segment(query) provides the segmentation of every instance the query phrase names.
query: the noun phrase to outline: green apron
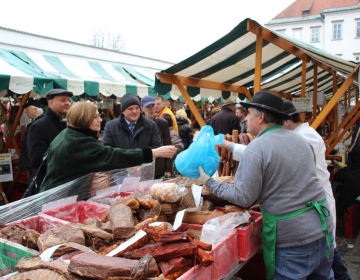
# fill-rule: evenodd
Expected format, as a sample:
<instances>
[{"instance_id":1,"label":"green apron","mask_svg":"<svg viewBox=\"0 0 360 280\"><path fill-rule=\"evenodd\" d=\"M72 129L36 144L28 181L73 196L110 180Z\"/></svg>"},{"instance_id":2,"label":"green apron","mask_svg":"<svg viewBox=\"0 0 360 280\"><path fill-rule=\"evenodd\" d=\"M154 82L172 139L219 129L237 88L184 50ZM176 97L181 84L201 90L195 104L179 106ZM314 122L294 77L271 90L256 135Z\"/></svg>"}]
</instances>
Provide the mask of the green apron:
<instances>
[{"instance_id":1,"label":"green apron","mask_svg":"<svg viewBox=\"0 0 360 280\"><path fill-rule=\"evenodd\" d=\"M275 253L276 235L277 221L290 218L295 217L304 213L305 212L314 208L316 209L319 215L322 225L322 229L325 233L328 249L325 257L329 258L331 243L331 237L327 229L326 224L326 218L331 216L330 211L323 205L327 200L325 199L319 203L317 202L311 202L311 201L307 203L308 207L286 214L277 216L269 213L265 211L262 207L260 207L263 217L262 242L264 261L267 275L267 279L272 279L275 273Z\"/></svg>"},{"instance_id":2,"label":"green apron","mask_svg":"<svg viewBox=\"0 0 360 280\"><path fill-rule=\"evenodd\" d=\"M325 199L319 203L317 202L308 202L307 205L308 207L286 214L278 216L271 214L267 212L260 206L263 217L262 242L264 261L268 280L273 278L275 273L275 255L276 235L277 221L294 217L300 215L309 210L315 208L319 214L322 226L322 229L325 233L328 249L325 257L329 258L331 245L331 237L327 229L326 224L326 218L331 216L330 211L323 205L327 200ZM259 134L258 137L269 131L281 128L280 126L273 126L266 129Z\"/></svg>"}]
</instances>

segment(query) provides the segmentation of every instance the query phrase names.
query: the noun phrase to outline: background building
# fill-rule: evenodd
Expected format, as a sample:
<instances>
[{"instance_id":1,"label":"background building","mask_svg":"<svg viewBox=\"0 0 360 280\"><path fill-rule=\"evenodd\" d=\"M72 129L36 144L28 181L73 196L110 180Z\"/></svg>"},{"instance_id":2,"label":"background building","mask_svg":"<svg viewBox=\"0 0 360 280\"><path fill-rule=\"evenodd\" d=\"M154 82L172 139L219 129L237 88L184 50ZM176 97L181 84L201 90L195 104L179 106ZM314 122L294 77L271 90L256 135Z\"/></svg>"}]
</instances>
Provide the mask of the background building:
<instances>
[{"instance_id":1,"label":"background building","mask_svg":"<svg viewBox=\"0 0 360 280\"><path fill-rule=\"evenodd\" d=\"M360 62L360 4L359 0L297 0L265 25L275 31L297 39L333 54L340 56L345 59Z\"/></svg>"}]
</instances>

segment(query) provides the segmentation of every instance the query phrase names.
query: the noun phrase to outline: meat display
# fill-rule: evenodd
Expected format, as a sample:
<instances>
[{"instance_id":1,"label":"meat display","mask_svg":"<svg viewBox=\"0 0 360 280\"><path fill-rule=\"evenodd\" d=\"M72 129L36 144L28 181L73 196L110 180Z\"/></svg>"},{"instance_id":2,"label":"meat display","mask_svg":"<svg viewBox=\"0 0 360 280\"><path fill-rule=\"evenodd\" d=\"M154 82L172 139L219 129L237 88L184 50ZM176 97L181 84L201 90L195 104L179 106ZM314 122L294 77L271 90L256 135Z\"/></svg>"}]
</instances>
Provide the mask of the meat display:
<instances>
[{"instance_id":1,"label":"meat display","mask_svg":"<svg viewBox=\"0 0 360 280\"><path fill-rule=\"evenodd\" d=\"M134 220L131 209L127 206L120 204L113 206L109 209L109 218L114 238L117 238L121 239L125 238L129 238L135 234Z\"/></svg>"},{"instance_id":2,"label":"meat display","mask_svg":"<svg viewBox=\"0 0 360 280\"><path fill-rule=\"evenodd\" d=\"M69 242L73 242L81 245L85 245L85 238L82 230L81 230L79 225L73 224L66 224L61 226L50 229L41 234L39 238L37 243L40 253L44 252L48 248L65 243ZM74 251L75 249L71 247L61 246L63 247L58 248L53 255L55 257L63 255L70 252Z\"/></svg>"},{"instance_id":3,"label":"meat display","mask_svg":"<svg viewBox=\"0 0 360 280\"><path fill-rule=\"evenodd\" d=\"M32 249L37 249L37 241L40 235L37 231L30 229L25 228L22 224L14 224L16 225L5 226L1 229L0 233L0 237L8 240L28 247Z\"/></svg>"},{"instance_id":4,"label":"meat display","mask_svg":"<svg viewBox=\"0 0 360 280\"><path fill-rule=\"evenodd\" d=\"M132 260L120 258L103 256L91 253L85 253L74 256L71 260L68 269L71 272L81 276L93 279L139 279L137 280L145 279L156 276L159 274L158 268L154 258L148 255L145 256L139 260Z\"/></svg>"}]
</instances>

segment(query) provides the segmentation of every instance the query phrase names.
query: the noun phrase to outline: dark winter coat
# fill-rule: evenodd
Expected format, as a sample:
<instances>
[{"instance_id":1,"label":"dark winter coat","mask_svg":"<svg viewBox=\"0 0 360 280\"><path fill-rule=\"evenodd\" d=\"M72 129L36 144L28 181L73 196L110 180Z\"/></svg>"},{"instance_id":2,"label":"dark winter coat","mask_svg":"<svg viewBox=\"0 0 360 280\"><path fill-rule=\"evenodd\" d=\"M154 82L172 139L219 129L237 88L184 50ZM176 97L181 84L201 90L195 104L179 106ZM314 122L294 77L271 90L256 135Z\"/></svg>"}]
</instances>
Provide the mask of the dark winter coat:
<instances>
[{"instance_id":1,"label":"dark winter coat","mask_svg":"<svg viewBox=\"0 0 360 280\"><path fill-rule=\"evenodd\" d=\"M213 116L211 121L211 125L214 130L214 134L217 135L220 133L225 134L223 135L228 134L232 135L232 131L234 130L238 130L240 134L240 131L239 118L232 112L230 108L224 107L221 112Z\"/></svg>"},{"instance_id":2,"label":"dark winter coat","mask_svg":"<svg viewBox=\"0 0 360 280\"><path fill-rule=\"evenodd\" d=\"M155 117L154 120L157 126L157 127L161 141L162 146L171 145L172 145L168 123L165 119L159 117ZM163 158L158 158L156 159L155 170L155 178L159 178L163 176L165 172L172 172L173 159Z\"/></svg>"},{"instance_id":3,"label":"dark winter coat","mask_svg":"<svg viewBox=\"0 0 360 280\"><path fill-rule=\"evenodd\" d=\"M21 142L21 153L19 161L19 167L18 165L19 170L24 171L31 170L32 168L31 162L29 157L28 148L28 140L29 130L32 124L33 124L38 120L45 116L45 114L43 113L38 116L31 122L26 126L26 129Z\"/></svg>"},{"instance_id":4,"label":"dark winter coat","mask_svg":"<svg viewBox=\"0 0 360 280\"><path fill-rule=\"evenodd\" d=\"M30 160L33 175L35 173L41 164L45 153L49 147L51 143L60 132L66 128L67 124L66 119L64 120L58 115L49 107L44 117L32 124L30 128L27 143L28 153ZM41 172L39 172L37 181L39 186L46 173L45 168L41 168Z\"/></svg>"},{"instance_id":5,"label":"dark winter coat","mask_svg":"<svg viewBox=\"0 0 360 280\"><path fill-rule=\"evenodd\" d=\"M141 114L137 122L135 127L134 134L131 133L123 115L121 115L117 120L112 120L106 124L104 134L102 140L102 144L116 148L130 149L141 148L156 148L161 147L161 142L158 130L155 122L146 118Z\"/></svg>"},{"instance_id":6,"label":"dark winter coat","mask_svg":"<svg viewBox=\"0 0 360 280\"><path fill-rule=\"evenodd\" d=\"M187 120L181 117L176 117L176 120L178 124L179 130L179 135L182 141L184 146L184 150L185 150L189 147L193 140L193 136L194 136L192 129L190 125L187 121Z\"/></svg>"},{"instance_id":7,"label":"dark winter coat","mask_svg":"<svg viewBox=\"0 0 360 280\"><path fill-rule=\"evenodd\" d=\"M47 169L47 173L41 186L40 192L50 189L71 181L77 178L90 173L130 167L139 165L143 163L147 163L152 162L152 153L150 149L134 149L128 150L113 148L100 144L97 138L97 132L86 129L76 129L69 127L57 136L51 144L48 155Z\"/></svg>"}]
</instances>

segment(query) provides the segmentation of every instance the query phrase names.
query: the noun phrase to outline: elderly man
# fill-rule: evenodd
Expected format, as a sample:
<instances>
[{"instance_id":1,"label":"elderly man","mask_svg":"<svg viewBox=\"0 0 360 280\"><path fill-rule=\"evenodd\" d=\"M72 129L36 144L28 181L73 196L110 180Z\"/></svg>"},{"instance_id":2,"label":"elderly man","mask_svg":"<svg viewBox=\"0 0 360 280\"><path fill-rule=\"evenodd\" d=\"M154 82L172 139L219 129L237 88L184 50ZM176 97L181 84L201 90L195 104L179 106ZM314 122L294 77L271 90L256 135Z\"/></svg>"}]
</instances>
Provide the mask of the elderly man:
<instances>
[{"instance_id":1,"label":"elderly man","mask_svg":"<svg viewBox=\"0 0 360 280\"><path fill-rule=\"evenodd\" d=\"M231 135L233 130L238 130L240 134L240 126L239 119L235 114L235 106L236 102L235 102L229 98L224 101L224 102L222 106L221 112L213 116L210 124L214 130L214 134L216 135L221 133L227 135L225 134L229 134Z\"/></svg>"},{"instance_id":2,"label":"elderly man","mask_svg":"<svg viewBox=\"0 0 360 280\"><path fill-rule=\"evenodd\" d=\"M240 128L242 130L238 132L241 133L247 133L247 128L246 113L246 109L240 105L236 107L236 111L235 113L238 117L240 121Z\"/></svg>"},{"instance_id":3,"label":"elderly man","mask_svg":"<svg viewBox=\"0 0 360 280\"><path fill-rule=\"evenodd\" d=\"M21 142L21 153L19 161L19 167L18 165L19 170L24 171L31 171L32 167L28 153L28 146L27 148L29 130L32 124L33 124L44 116L43 111L40 107L41 107L41 104L39 100L35 100L31 98L27 102L23 107L24 108L27 115L32 121L27 126ZM32 176L30 176L30 183L32 179ZM31 173L33 176L32 171Z\"/></svg>"},{"instance_id":4,"label":"elderly man","mask_svg":"<svg viewBox=\"0 0 360 280\"><path fill-rule=\"evenodd\" d=\"M130 149L141 148L157 148L161 146L161 140L155 122L144 117L141 113L139 100L135 94L127 93L121 98L121 114L118 119L112 120L106 124L104 134L102 140L102 144L116 148Z\"/></svg>"},{"instance_id":5,"label":"elderly man","mask_svg":"<svg viewBox=\"0 0 360 280\"><path fill-rule=\"evenodd\" d=\"M248 133L258 136L246 148L235 176L234 185L218 182L212 179L199 167L200 175L199 182L207 185L215 195L243 207L248 207L258 200L263 214L263 229L262 240L264 258L268 279L328 279L330 274L334 248L333 237L334 224L326 207L329 207L324 188L319 184L315 169L315 156L312 148L302 136L293 131L281 129L283 122L290 117L283 113L283 100L270 92L258 91L250 103L241 102L241 105L248 109Z\"/></svg>"},{"instance_id":6,"label":"elderly man","mask_svg":"<svg viewBox=\"0 0 360 280\"><path fill-rule=\"evenodd\" d=\"M178 128L178 124L177 124L175 116L171 110L167 107L165 103L165 99L161 96L156 96L155 98L156 104L155 106L156 116L160 116L164 114L169 114L171 117L173 121L173 128L176 133L179 133Z\"/></svg>"},{"instance_id":7,"label":"elderly man","mask_svg":"<svg viewBox=\"0 0 360 280\"><path fill-rule=\"evenodd\" d=\"M169 127L167 121L164 119L155 115L155 108L156 102L154 97L150 96L144 96L141 101L141 108L144 115L147 119L152 120L156 123L157 129L160 137L161 143L163 146L172 144L170 134ZM173 161L172 159L164 158L157 158L155 166L155 178L160 178L165 175L170 177L172 173L172 169Z\"/></svg>"},{"instance_id":8,"label":"elderly man","mask_svg":"<svg viewBox=\"0 0 360 280\"><path fill-rule=\"evenodd\" d=\"M65 129L67 124L66 119L66 114L70 108L71 102L72 92L62 89L52 89L45 94L48 101L48 108L44 117L32 124L29 130L28 142L27 146L33 174L38 170L42 162L44 155L54 138L64 129ZM46 173L44 168L44 170L39 171L37 178L38 187L40 187L42 181Z\"/></svg>"}]
</instances>

